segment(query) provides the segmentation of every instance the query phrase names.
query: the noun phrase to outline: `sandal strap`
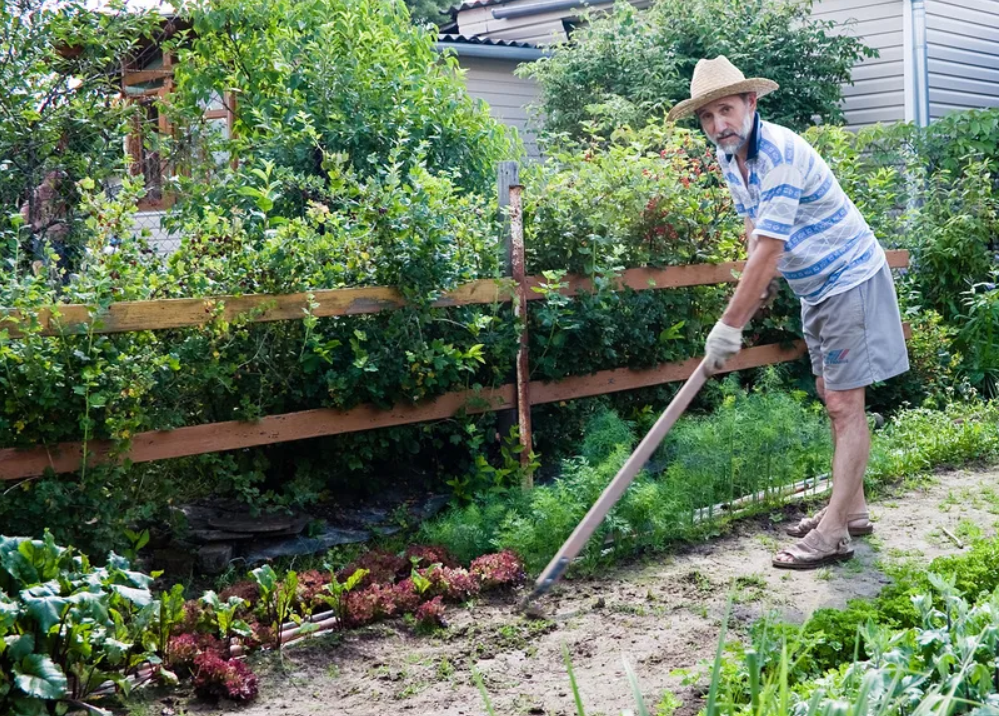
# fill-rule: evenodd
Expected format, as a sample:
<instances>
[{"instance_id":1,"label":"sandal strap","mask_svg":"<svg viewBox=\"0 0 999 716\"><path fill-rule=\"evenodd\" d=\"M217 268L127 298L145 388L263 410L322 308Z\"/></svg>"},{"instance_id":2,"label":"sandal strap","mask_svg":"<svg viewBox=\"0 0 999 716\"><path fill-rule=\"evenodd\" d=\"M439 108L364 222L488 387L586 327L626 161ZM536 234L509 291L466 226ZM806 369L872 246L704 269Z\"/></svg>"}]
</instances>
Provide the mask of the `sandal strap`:
<instances>
[{"instance_id":1,"label":"sandal strap","mask_svg":"<svg viewBox=\"0 0 999 716\"><path fill-rule=\"evenodd\" d=\"M798 524L799 530L814 530L822 520L827 508L823 508L812 516L802 517Z\"/></svg>"}]
</instances>

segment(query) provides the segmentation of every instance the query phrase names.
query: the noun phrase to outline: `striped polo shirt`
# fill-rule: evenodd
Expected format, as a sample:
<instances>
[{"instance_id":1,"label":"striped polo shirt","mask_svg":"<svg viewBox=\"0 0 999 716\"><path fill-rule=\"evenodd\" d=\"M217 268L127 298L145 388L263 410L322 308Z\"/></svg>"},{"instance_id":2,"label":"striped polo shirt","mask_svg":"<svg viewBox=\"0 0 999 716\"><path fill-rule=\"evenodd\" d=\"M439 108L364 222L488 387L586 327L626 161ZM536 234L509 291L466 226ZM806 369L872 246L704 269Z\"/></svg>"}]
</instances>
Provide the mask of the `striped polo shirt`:
<instances>
[{"instance_id":1,"label":"striped polo shirt","mask_svg":"<svg viewBox=\"0 0 999 716\"><path fill-rule=\"evenodd\" d=\"M747 152L748 185L743 179L735 156L718 151L718 159L739 215L750 218L755 227L753 235L764 235L783 241L785 246L778 263L778 269L803 302L814 305L829 297L846 291L864 282L880 270L886 259L884 252L862 215L842 189L826 163L806 141L789 129L761 120L757 112Z\"/></svg>"}]
</instances>

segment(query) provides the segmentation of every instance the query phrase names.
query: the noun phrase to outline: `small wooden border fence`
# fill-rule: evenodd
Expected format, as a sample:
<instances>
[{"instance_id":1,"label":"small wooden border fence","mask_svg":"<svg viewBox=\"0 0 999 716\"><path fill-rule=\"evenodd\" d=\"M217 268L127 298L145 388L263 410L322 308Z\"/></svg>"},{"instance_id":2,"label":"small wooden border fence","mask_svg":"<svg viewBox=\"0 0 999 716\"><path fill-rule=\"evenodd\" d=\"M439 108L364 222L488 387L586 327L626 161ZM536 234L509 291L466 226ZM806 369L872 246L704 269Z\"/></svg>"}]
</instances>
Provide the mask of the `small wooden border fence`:
<instances>
[{"instance_id":1,"label":"small wooden border fence","mask_svg":"<svg viewBox=\"0 0 999 716\"><path fill-rule=\"evenodd\" d=\"M89 465L127 459L136 463L196 455L449 418L461 413L516 410L525 462L531 449L530 406L539 405L686 380L699 363L698 357L641 370L622 368L551 382L529 381L526 326L520 335L516 382L488 390L451 392L417 405L399 404L386 411L366 404L349 410L315 409L265 417L255 422L230 421L135 434L125 452L117 455L111 441L68 442L26 449L0 449L0 480L16 480L42 475L48 469L60 474L80 469L85 451ZM252 322L300 320L309 314L319 317L358 315L397 309L405 304L400 294L392 288L374 287L279 295L255 295L115 303L100 311L85 305L67 305L42 309L35 313L45 336L90 332L105 334L201 326L220 317L230 321L242 315ZM516 315L524 314L528 301L544 298L533 289L545 281L541 276L524 276L524 251L520 188L516 182L516 172L500 171L501 205L509 204L510 213L508 245L510 278L472 281L441 297L432 305L442 307L513 301ZM651 290L735 282L744 262L627 269L618 278L619 289ZM787 346L772 344L742 350L726 367L726 372L790 361L805 355L803 340ZM0 327L12 340L24 335L19 327L33 318L22 311L0 308ZM592 288L590 279L569 275L563 293L571 296ZM908 267L908 251L891 251L887 255L891 268ZM504 175L512 183L503 185Z\"/></svg>"}]
</instances>

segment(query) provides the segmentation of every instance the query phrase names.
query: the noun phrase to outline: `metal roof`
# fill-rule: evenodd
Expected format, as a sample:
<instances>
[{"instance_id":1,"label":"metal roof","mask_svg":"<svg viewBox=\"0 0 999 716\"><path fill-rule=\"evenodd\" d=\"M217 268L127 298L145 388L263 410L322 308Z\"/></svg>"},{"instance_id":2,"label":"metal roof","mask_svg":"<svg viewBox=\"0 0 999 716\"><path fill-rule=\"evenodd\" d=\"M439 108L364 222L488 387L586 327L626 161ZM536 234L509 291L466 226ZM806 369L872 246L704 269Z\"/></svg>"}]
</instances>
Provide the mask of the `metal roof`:
<instances>
[{"instance_id":1,"label":"metal roof","mask_svg":"<svg viewBox=\"0 0 999 716\"><path fill-rule=\"evenodd\" d=\"M509 0L466 0L459 4L451 7L446 11L452 15L455 15L459 12L466 10L491 6L507 2Z\"/></svg>"},{"instance_id":2,"label":"metal roof","mask_svg":"<svg viewBox=\"0 0 999 716\"><path fill-rule=\"evenodd\" d=\"M453 44L484 45L491 46L532 49L537 49L536 45L530 43L517 41L497 40L479 37L471 37L458 34L440 34L437 42Z\"/></svg>"}]
</instances>

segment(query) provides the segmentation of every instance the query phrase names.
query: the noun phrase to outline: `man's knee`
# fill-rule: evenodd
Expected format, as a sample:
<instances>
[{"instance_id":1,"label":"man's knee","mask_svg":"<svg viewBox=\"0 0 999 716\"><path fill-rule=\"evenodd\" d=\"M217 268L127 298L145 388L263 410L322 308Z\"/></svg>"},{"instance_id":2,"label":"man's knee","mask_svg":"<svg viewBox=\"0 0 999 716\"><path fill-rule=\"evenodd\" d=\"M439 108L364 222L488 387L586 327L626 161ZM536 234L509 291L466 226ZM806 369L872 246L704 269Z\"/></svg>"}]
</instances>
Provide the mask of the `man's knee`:
<instances>
[{"instance_id":1,"label":"man's knee","mask_svg":"<svg viewBox=\"0 0 999 716\"><path fill-rule=\"evenodd\" d=\"M823 398L828 413L834 423L845 422L858 419L865 420L865 391L864 387L847 390L828 390L823 387Z\"/></svg>"},{"instance_id":2,"label":"man's knee","mask_svg":"<svg viewBox=\"0 0 999 716\"><path fill-rule=\"evenodd\" d=\"M818 396L821 401L825 402L826 398L825 382L823 376L817 376L815 380L816 380L816 391Z\"/></svg>"}]
</instances>

